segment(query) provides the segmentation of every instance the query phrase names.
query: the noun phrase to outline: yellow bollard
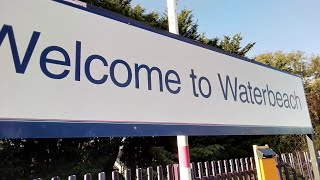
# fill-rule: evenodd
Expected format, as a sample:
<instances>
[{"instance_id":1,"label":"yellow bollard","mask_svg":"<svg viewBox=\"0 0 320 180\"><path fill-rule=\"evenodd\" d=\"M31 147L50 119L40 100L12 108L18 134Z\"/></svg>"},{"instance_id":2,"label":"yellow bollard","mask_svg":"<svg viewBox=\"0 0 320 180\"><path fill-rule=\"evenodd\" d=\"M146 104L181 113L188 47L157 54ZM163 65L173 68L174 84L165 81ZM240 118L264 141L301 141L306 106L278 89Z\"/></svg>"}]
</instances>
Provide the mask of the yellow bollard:
<instances>
[{"instance_id":1,"label":"yellow bollard","mask_svg":"<svg viewBox=\"0 0 320 180\"><path fill-rule=\"evenodd\" d=\"M259 159L260 168L261 170L261 174L262 180L275 180L279 179L278 172L276 165L276 162L274 158L269 158L265 159Z\"/></svg>"},{"instance_id":2,"label":"yellow bollard","mask_svg":"<svg viewBox=\"0 0 320 180\"><path fill-rule=\"evenodd\" d=\"M260 146L254 145L253 147L257 171L258 180L279 180L280 178L279 173L277 168L277 164L275 156L276 154L273 150L268 147L268 145L264 146Z\"/></svg>"}]
</instances>

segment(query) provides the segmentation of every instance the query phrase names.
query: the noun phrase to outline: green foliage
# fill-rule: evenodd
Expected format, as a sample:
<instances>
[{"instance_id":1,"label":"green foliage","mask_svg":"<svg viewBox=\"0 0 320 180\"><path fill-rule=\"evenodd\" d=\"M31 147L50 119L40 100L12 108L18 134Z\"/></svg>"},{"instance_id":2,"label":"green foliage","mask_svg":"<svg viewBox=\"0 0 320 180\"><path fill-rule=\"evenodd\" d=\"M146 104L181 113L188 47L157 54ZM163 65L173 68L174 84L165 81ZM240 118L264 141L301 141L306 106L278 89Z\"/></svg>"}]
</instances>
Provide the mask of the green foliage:
<instances>
[{"instance_id":1,"label":"green foliage","mask_svg":"<svg viewBox=\"0 0 320 180\"><path fill-rule=\"evenodd\" d=\"M176 156L171 151L176 148L176 141L175 137L129 137L125 139L123 150L123 154L120 159L124 163L129 167L133 169L137 167L145 168L151 165L155 167L157 165L161 165L165 167L168 163L171 164L176 161Z\"/></svg>"},{"instance_id":2,"label":"green foliage","mask_svg":"<svg viewBox=\"0 0 320 180\"><path fill-rule=\"evenodd\" d=\"M320 126L316 126L315 128L314 126L314 131L315 135L314 139L315 145L317 148L318 149L320 149Z\"/></svg>"},{"instance_id":3,"label":"green foliage","mask_svg":"<svg viewBox=\"0 0 320 180\"><path fill-rule=\"evenodd\" d=\"M99 172L104 171L109 174L113 168L113 165L118 153L118 149L121 143L121 138L87 138L83 139L77 138L79 139L5 139L1 141L0 158L1 156L0 167L1 175L7 179L27 179L40 177L45 178L50 178L58 175L63 178L73 174L81 176L88 172L95 174Z\"/></svg>"},{"instance_id":4,"label":"green foliage","mask_svg":"<svg viewBox=\"0 0 320 180\"><path fill-rule=\"evenodd\" d=\"M192 147L190 150L190 157L192 162L204 162L210 160L216 160L220 159L222 157L225 157L224 151L225 153L225 148L222 146L218 144L213 144L215 145L204 146L196 147ZM222 158L223 159L225 158Z\"/></svg>"},{"instance_id":5,"label":"green foliage","mask_svg":"<svg viewBox=\"0 0 320 180\"><path fill-rule=\"evenodd\" d=\"M236 33L232 38L228 36L224 36L222 40L219 40L219 38L207 39L203 33L200 37L199 35L198 41L202 42L209 45L214 46L229 52L243 56L254 47L255 43L250 43L246 45L246 46L242 48L241 45L243 38L240 33Z\"/></svg>"},{"instance_id":6,"label":"green foliage","mask_svg":"<svg viewBox=\"0 0 320 180\"><path fill-rule=\"evenodd\" d=\"M307 146L305 136L303 135L277 135L279 136L274 136L272 137L272 141L269 143L268 143L272 149L276 152L280 154L283 153L288 153L301 151L305 151L307 150Z\"/></svg>"},{"instance_id":7,"label":"green foliage","mask_svg":"<svg viewBox=\"0 0 320 180\"><path fill-rule=\"evenodd\" d=\"M305 56L303 52L299 51L295 51L286 53L278 51L276 52L271 52L262 54L255 57L255 60L282 70L299 75L303 78L309 111L316 135L316 142L320 148L320 137L319 139L320 131L320 74L320 56L312 55L314 56ZM306 144L304 136L290 135L285 136L279 136L279 140L278 149L282 152L286 152L304 150L306 149Z\"/></svg>"},{"instance_id":8,"label":"green foliage","mask_svg":"<svg viewBox=\"0 0 320 180\"><path fill-rule=\"evenodd\" d=\"M313 78L318 79L320 78L320 56L312 56L311 58L311 62L309 68L309 70L311 74L312 77L313 75Z\"/></svg>"},{"instance_id":9,"label":"green foliage","mask_svg":"<svg viewBox=\"0 0 320 180\"><path fill-rule=\"evenodd\" d=\"M174 161L176 158L176 156L167 150L163 147L155 147L153 145L150 149L151 157L153 157L152 159L151 166L155 167L159 165L165 165L172 164L176 163Z\"/></svg>"},{"instance_id":10,"label":"green foliage","mask_svg":"<svg viewBox=\"0 0 320 180\"><path fill-rule=\"evenodd\" d=\"M108 9L114 11L114 12L122 14L128 16L131 9L131 4L130 6L131 0L85 0L86 3L91 4L95 6L100 7L104 9Z\"/></svg>"},{"instance_id":11,"label":"green foliage","mask_svg":"<svg viewBox=\"0 0 320 180\"><path fill-rule=\"evenodd\" d=\"M200 34L198 31L198 23L194 20L194 16L191 10L183 9L178 14L178 20L179 34L182 36L204 43L208 45L213 46L238 55L243 56L254 47L255 43L249 43L243 47L241 47L241 43L243 39L240 33L236 34L233 37L225 36L220 40L219 38L207 38L204 33ZM130 4L131 0L99 0L101 1L93 0L83 0L83 1L96 6L113 11L131 18L145 23L156 28L168 31L168 24L167 13L160 14L154 11L150 12L147 12L146 9L138 5L132 8Z\"/></svg>"},{"instance_id":12,"label":"green foliage","mask_svg":"<svg viewBox=\"0 0 320 180\"><path fill-rule=\"evenodd\" d=\"M320 78L316 78L318 79L315 79L307 85L308 92L307 95L307 99L310 115L314 126L316 130L316 133L319 135L320 131L317 131L318 130L319 130L318 126L320 126ZM318 146L319 147L320 149L320 146Z\"/></svg>"},{"instance_id":13,"label":"green foliage","mask_svg":"<svg viewBox=\"0 0 320 180\"><path fill-rule=\"evenodd\" d=\"M185 37L196 40L199 36L198 31L198 25L193 19L192 11L184 9L184 10L181 11L178 16L178 20L179 34Z\"/></svg>"},{"instance_id":14,"label":"green foliage","mask_svg":"<svg viewBox=\"0 0 320 180\"><path fill-rule=\"evenodd\" d=\"M278 52L272 52L266 53L259 55L254 58L256 61L261 62L263 63L291 73L296 74L302 77L306 78L310 76L310 71L308 70L308 66L307 59L301 51L294 51L289 53L285 53L281 51L276 51Z\"/></svg>"},{"instance_id":15,"label":"green foliage","mask_svg":"<svg viewBox=\"0 0 320 180\"><path fill-rule=\"evenodd\" d=\"M223 49L232 53L238 54L242 56L244 56L255 44L256 43L251 43L247 44L244 48L241 49L240 45L243 38L241 35L242 34L236 34L231 38L227 37L229 36L224 36L224 38L221 42L220 45L222 48Z\"/></svg>"},{"instance_id":16,"label":"green foliage","mask_svg":"<svg viewBox=\"0 0 320 180\"><path fill-rule=\"evenodd\" d=\"M275 136L269 135L271 136L226 136L212 137L208 136L198 137L190 137L189 141L190 147L190 153L192 161L207 161L216 160L229 159L249 157L253 156L253 152L252 145L263 145L268 144L272 149L278 153L285 153L299 151L304 150L305 146L304 136L298 135L281 135Z\"/></svg>"}]
</instances>

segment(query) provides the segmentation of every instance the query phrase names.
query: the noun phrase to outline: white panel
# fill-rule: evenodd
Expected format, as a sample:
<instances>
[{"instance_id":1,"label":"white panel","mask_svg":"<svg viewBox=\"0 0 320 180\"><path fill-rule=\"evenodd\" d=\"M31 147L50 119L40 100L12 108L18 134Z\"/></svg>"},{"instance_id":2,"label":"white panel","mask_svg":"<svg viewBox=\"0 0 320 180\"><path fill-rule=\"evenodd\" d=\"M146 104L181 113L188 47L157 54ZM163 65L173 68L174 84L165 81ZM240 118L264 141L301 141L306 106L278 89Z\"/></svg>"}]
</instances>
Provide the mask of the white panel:
<instances>
[{"instance_id":1,"label":"white panel","mask_svg":"<svg viewBox=\"0 0 320 180\"><path fill-rule=\"evenodd\" d=\"M27 48L32 34L35 30L41 33L24 74L16 73L7 33L0 47L0 118L15 119L68 120L130 122L174 124L185 123L189 124L218 125L278 126L301 127L311 127L303 86L300 78L295 76L198 46L178 40L98 15L57 2L40 0L26 1L1 1L0 10L0 29L6 25L12 26L21 62ZM233 82L236 76L239 84L247 86L249 81L253 88L266 89L266 85L274 92L294 94L300 99L301 105L298 109L270 106L268 99L266 105L260 105L233 100L230 93L228 99L224 98L219 80L218 72L224 81L228 74ZM70 57L71 67L52 64L48 65L48 70L53 73L60 73L64 70L70 70L68 76L62 79L53 79L45 75L40 66L40 58L42 51L50 46L58 46L64 49ZM121 59L128 63L132 71L132 80L129 86L121 88L115 85L110 77L110 65L117 59ZM135 64L143 64L161 69L163 81L163 92L159 92L159 82L156 73L152 75L152 90L147 89L147 78L143 69L140 73L140 89L135 88ZM191 68L196 73L198 83L201 76L205 77L211 82L212 93L209 98L193 96L192 80L190 76ZM93 61L90 72L93 77L98 79L105 74L109 76L106 82L102 84L91 83L86 77L84 69L86 58L94 54L100 55L106 59L108 66L103 66L101 62L97 60ZM174 89L181 86L181 91L177 94L173 94L168 91L165 84L165 74L169 69L177 72L181 80L181 85L169 85ZM76 41L81 41L81 81L75 81ZM115 77L120 81L125 81L128 75L124 66L118 65L115 71ZM52 52L47 57L63 61L62 53ZM209 92L205 82L202 80L204 93Z\"/></svg>"}]
</instances>

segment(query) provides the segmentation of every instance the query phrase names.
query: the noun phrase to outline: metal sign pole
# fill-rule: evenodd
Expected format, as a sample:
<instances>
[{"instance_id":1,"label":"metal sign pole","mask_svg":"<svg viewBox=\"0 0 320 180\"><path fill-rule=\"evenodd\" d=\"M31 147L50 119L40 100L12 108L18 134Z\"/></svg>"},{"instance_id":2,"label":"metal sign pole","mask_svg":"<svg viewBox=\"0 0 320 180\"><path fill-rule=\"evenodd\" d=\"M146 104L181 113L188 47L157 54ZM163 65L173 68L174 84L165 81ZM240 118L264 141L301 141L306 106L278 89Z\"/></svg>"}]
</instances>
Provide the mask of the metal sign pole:
<instances>
[{"instance_id":1,"label":"metal sign pole","mask_svg":"<svg viewBox=\"0 0 320 180\"><path fill-rule=\"evenodd\" d=\"M179 165L180 179L185 180L192 180L191 177L190 157L189 153L188 136L180 135L178 136L177 137L178 151Z\"/></svg>"},{"instance_id":2,"label":"metal sign pole","mask_svg":"<svg viewBox=\"0 0 320 180\"><path fill-rule=\"evenodd\" d=\"M191 180L190 158L189 151L188 140L188 136L180 135L177 138L178 151L179 161L180 179L187 180ZM169 32L176 34L179 34L178 23L176 12L176 0L167 0L168 16Z\"/></svg>"},{"instance_id":3,"label":"metal sign pole","mask_svg":"<svg viewBox=\"0 0 320 180\"><path fill-rule=\"evenodd\" d=\"M320 180L320 176L318 164L317 159L318 161L317 157L318 157L315 149L313 139L313 135L311 134L307 134L306 137L309 151L310 155L310 159L312 166L314 178L316 180Z\"/></svg>"},{"instance_id":4,"label":"metal sign pole","mask_svg":"<svg viewBox=\"0 0 320 180\"><path fill-rule=\"evenodd\" d=\"M176 2L177 4L176 0L167 0L168 18L169 32L176 34L179 34L178 23L176 12Z\"/></svg>"}]
</instances>

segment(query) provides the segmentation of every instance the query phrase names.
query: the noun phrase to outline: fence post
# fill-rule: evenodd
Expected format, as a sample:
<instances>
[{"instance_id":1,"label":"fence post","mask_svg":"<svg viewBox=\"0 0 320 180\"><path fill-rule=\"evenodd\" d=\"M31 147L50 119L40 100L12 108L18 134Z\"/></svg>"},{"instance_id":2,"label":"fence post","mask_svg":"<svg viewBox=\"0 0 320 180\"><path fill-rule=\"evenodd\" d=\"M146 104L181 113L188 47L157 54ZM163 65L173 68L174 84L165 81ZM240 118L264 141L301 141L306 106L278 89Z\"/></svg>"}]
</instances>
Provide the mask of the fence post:
<instances>
[{"instance_id":1,"label":"fence post","mask_svg":"<svg viewBox=\"0 0 320 180\"><path fill-rule=\"evenodd\" d=\"M234 161L235 160L231 159L229 161L230 168L229 166L230 170L232 180L233 179L235 179L236 175L235 176L236 171L235 173Z\"/></svg>"},{"instance_id":2,"label":"fence post","mask_svg":"<svg viewBox=\"0 0 320 180\"><path fill-rule=\"evenodd\" d=\"M297 160L298 160L298 164L300 172L300 173L304 178L305 176L305 175L302 162L300 152L296 152Z\"/></svg>"},{"instance_id":3,"label":"fence post","mask_svg":"<svg viewBox=\"0 0 320 180\"><path fill-rule=\"evenodd\" d=\"M242 176L240 176L244 179L246 179L246 175L245 168L244 159L242 158L240 158L240 167L242 172Z\"/></svg>"},{"instance_id":4,"label":"fence post","mask_svg":"<svg viewBox=\"0 0 320 180\"><path fill-rule=\"evenodd\" d=\"M148 180L152 180L153 178L153 171L152 167L148 167L147 170L147 178Z\"/></svg>"},{"instance_id":5,"label":"fence post","mask_svg":"<svg viewBox=\"0 0 320 180\"><path fill-rule=\"evenodd\" d=\"M251 170L255 170L255 163L253 157L250 157L250 166Z\"/></svg>"},{"instance_id":6,"label":"fence post","mask_svg":"<svg viewBox=\"0 0 320 180\"><path fill-rule=\"evenodd\" d=\"M296 169L296 168L293 155L292 153L289 153L289 158L290 164L292 168Z\"/></svg>"},{"instance_id":7,"label":"fence post","mask_svg":"<svg viewBox=\"0 0 320 180\"><path fill-rule=\"evenodd\" d=\"M126 169L125 172L125 180L131 180L131 170L130 169Z\"/></svg>"},{"instance_id":8,"label":"fence post","mask_svg":"<svg viewBox=\"0 0 320 180\"><path fill-rule=\"evenodd\" d=\"M84 180L92 180L92 177L90 173L88 173L84 175Z\"/></svg>"},{"instance_id":9,"label":"fence post","mask_svg":"<svg viewBox=\"0 0 320 180\"><path fill-rule=\"evenodd\" d=\"M197 176L197 170L196 166L194 162L192 162L191 165L191 176L192 180L194 180Z\"/></svg>"},{"instance_id":10,"label":"fence post","mask_svg":"<svg viewBox=\"0 0 320 180\"><path fill-rule=\"evenodd\" d=\"M227 178L228 180L229 178L229 173L230 175L229 170L229 166L228 168L229 164L228 166L228 160L223 160L224 175L223 177Z\"/></svg>"},{"instance_id":11,"label":"fence post","mask_svg":"<svg viewBox=\"0 0 320 180\"><path fill-rule=\"evenodd\" d=\"M277 159L278 157L278 162L280 162L280 168L282 169L283 167L285 178L286 176L286 180L290 178L289 173L289 171L286 164L287 164L286 156L285 154L281 154L281 159L278 155ZM280 175L282 174L282 170L281 169L279 172L279 176Z\"/></svg>"},{"instance_id":12,"label":"fence post","mask_svg":"<svg viewBox=\"0 0 320 180\"><path fill-rule=\"evenodd\" d=\"M245 168L248 172L249 170L249 160L246 156L245 161Z\"/></svg>"},{"instance_id":13,"label":"fence post","mask_svg":"<svg viewBox=\"0 0 320 180\"><path fill-rule=\"evenodd\" d=\"M198 170L198 174L200 179L203 178L204 174L203 173L203 166L202 162L198 162L197 164Z\"/></svg>"},{"instance_id":14,"label":"fence post","mask_svg":"<svg viewBox=\"0 0 320 180\"><path fill-rule=\"evenodd\" d=\"M173 164L174 179L175 180L180 180L180 179L179 164Z\"/></svg>"},{"instance_id":15,"label":"fence post","mask_svg":"<svg viewBox=\"0 0 320 180\"><path fill-rule=\"evenodd\" d=\"M281 158L284 163L288 163L287 162L286 154L281 154Z\"/></svg>"},{"instance_id":16,"label":"fence post","mask_svg":"<svg viewBox=\"0 0 320 180\"><path fill-rule=\"evenodd\" d=\"M223 161L224 167L224 173L227 174L228 174L229 170L228 165L229 167L228 162L229 161L225 160Z\"/></svg>"},{"instance_id":17,"label":"fence post","mask_svg":"<svg viewBox=\"0 0 320 180\"><path fill-rule=\"evenodd\" d=\"M218 166L218 174L221 175L222 175L222 167L221 160L219 160L218 162L217 160Z\"/></svg>"},{"instance_id":18,"label":"fence post","mask_svg":"<svg viewBox=\"0 0 320 180\"><path fill-rule=\"evenodd\" d=\"M246 176L245 174L246 177L245 178L251 179L250 173L249 170L249 159L247 157L243 160L245 161L245 166Z\"/></svg>"},{"instance_id":19,"label":"fence post","mask_svg":"<svg viewBox=\"0 0 320 180\"><path fill-rule=\"evenodd\" d=\"M119 175L118 171L113 171L112 174L112 180L119 180ZM105 180L105 174L102 175L104 175L104 179L102 180ZM99 174L100 176L100 173ZM100 180L100 179L99 178L99 180Z\"/></svg>"},{"instance_id":20,"label":"fence post","mask_svg":"<svg viewBox=\"0 0 320 180\"><path fill-rule=\"evenodd\" d=\"M68 180L76 180L76 176L74 175L70 175L72 176L68 176Z\"/></svg>"},{"instance_id":21,"label":"fence post","mask_svg":"<svg viewBox=\"0 0 320 180\"><path fill-rule=\"evenodd\" d=\"M235 159L235 167L237 174L237 179L241 179L242 177L242 173L240 169L239 160L240 159Z\"/></svg>"},{"instance_id":22,"label":"fence post","mask_svg":"<svg viewBox=\"0 0 320 180\"><path fill-rule=\"evenodd\" d=\"M307 134L306 137L309 151L310 155L310 158L312 166L313 171L314 179L318 180L320 179L319 166L318 168L317 156L313 140L313 135L311 134Z\"/></svg>"},{"instance_id":23,"label":"fence post","mask_svg":"<svg viewBox=\"0 0 320 180\"><path fill-rule=\"evenodd\" d=\"M173 170L172 165L168 165L166 166L167 168L167 180L174 180L173 177L174 179L173 174Z\"/></svg>"},{"instance_id":24,"label":"fence post","mask_svg":"<svg viewBox=\"0 0 320 180\"><path fill-rule=\"evenodd\" d=\"M216 161L211 161L212 173L213 176L216 176L217 174L217 172Z\"/></svg>"},{"instance_id":25,"label":"fence post","mask_svg":"<svg viewBox=\"0 0 320 180\"><path fill-rule=\"evenodd\" d=\"M304 152L303 151L304 159L306 165L308 176L308 178L312 180L313 178L312 171L312 167L310 167L311 161L308 155L308 152Z\"/></svg>"},{"instance_id":26,"label":"fence post","mask_svg":"<svg viewBox=\"0 0 320 180\"><path fill-rule=\"evenodd\" d=\"M253 157L251 157L249 158L250 162L250 170L252 175L252 179L255 180L256 179L256 175L255 164Z\"/></svg>"},{"instance_id":27,"label":"fence post","mask_svg":"<svg viewBox=\"0 0 320 180\"><path fill-rule=\"evenodd\" d=\"M142 180L142 170L143 169L140 168L136 169L136 180Z\"/></svg>"},{"instance_id":28,"label":"fence post","mask_svg":"<svg viewBox=\"0 0 320 180\"><path fill-rule=\"evenodd\" d=\"M297 176L296 169L293 157L292 153L290 153L288 154L289 158L290 166L291 167L294 179L295 180L297 180Z\"/></svg>"},{"instance_id":29,"label":"fence post","mask_svg":"<svg viewBox=\"0 0 320 180\"><path fill-rule=\"evenodd\" d=\"M98 175L98 180L106 180L106 177L105 172L100 172Z\"/></svg>"},{"instance_id":30,"label":"fence post","mask_svg":"<svg viewBox=\"0 0 320 180\"><path fill-rule=\"evenodd\" d=\"M209 178L211 174L210 167L210 165L208 161L206 161L204 165L205 165L205 176Z\"/></svg>"},{"instance_id":31,"label":"fence post","mask_svg":"<svg viewBox=\"0 0 320 180\"><path fill-rule=\"evenodd\" d=\"M163 180L163 170L161 165L159 166L157 166L157 176L158 180Z\"/></svg>"}]
</instances>

